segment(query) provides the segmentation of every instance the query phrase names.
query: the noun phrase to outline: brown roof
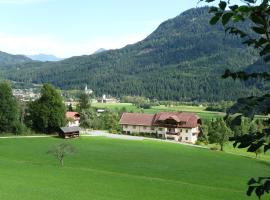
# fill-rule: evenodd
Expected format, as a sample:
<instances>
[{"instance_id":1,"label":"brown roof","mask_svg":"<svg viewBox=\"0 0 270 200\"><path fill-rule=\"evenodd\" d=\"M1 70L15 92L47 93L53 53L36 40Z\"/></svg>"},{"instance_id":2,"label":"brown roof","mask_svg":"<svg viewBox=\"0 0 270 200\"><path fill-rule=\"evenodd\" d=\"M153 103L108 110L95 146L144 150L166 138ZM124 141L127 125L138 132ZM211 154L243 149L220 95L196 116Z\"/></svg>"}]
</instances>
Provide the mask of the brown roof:
<instances>
[{"instance_id":1,"label":"brown roof","mask_svg":"<svg viewBox=\"0 0 270 200\"><path fill-rule=\"evenodd\" d=\"M156 115L154 120L154 124L158 124L159 121L164 121L168 119L172 119L178 123L182 124L179 126L184 127L196 127L198 124L199 117L193 113L185 112L162 112L157 114ZM182 122L184 123L181 123Z\"/></svg>"},{"instance_id":2,"label":"brown roof","mask_svg":"<svg viewBox=\"0 0 270 200\"><path fill-rule=\"evenodd\" d=\"M77 112L66 112L66 118L74 118L72 119L80 118L80 114Z\"/></svg>"},{"instance_id":3,"label":"brown roof","mask_svg":"<svg viewBox=\"0 0 270 200\"><path fill-rule=\"evenodd\" d=\"M183 112L162 112L160 113L154 114L134 113L123 113L123 114L120 120L120 124L134 125L149 126L154 126L152 125L158 126L161 122L166 120L168 119L172 119L181 125L178 126L185 128L192 128L198 126L198 123L199 117L193 113Z\"/></svg>"},{"instance_id":4,"label":"brown roof","mask_svg":"<svg viewBox=\"0 0 270 200\"><path fill-rule=\"evenodd\" d=\"M152 123L155 115L153 114L136 113L123 113L119 123L121 124L136 125L148 126L152 126Z\"/></svg>"}]
</instances>

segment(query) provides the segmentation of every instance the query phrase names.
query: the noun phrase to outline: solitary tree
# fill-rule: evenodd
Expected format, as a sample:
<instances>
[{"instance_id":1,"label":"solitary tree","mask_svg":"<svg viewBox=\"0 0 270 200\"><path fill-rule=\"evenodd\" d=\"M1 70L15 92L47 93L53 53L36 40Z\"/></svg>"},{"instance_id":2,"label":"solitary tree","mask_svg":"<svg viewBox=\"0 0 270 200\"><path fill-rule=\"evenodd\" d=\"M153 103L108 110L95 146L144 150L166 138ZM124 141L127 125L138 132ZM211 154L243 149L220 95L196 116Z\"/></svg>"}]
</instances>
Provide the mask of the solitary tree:
<instances>
[{"instance_id":1,"label":"solitary tree","mask_svg":"<svg viewBox=\"0 0 270 200\"><path fill-rule=\"evenodd\" d=\"M61 166L64 166L64 158L68 155L73 154L75 149L74 148L71 144L63 143L56 145L51 148L51 149L47 151L47 153L52 155L56 157L56 158L59 162Z\"/></svg>"},{"instance_id":2,"label":"solitary tree","mask_svg":"<svg viewBox=\"0 0 270 200\"><path fill-rule=\"evenodd\" d=\"M224 146L229 140L230 135L231 137L231 132L230 128L228 128L225 122L222 118L220 118L215 121L212 122L210 127L209 129L208 136L210 143L215 143L219 144L221 152L222 151L224 150Z\"/></svg>"},{"instance_id":3,"label":"solitary tree","mask_svg":"<svg viewBox=\"0 0 270 200\"><path fill-rule=\"evenodd\" d=\"M29 118L31 119L33 128L38 131L48 133L50 133L58 131L61 126L65 125L66 121L65 119L65 115L66 109L60 94L52 85L48 84L44 84L42 89L41 92L41 97L37 100L31 103L29 107L29 114L30 114Z\"/></svg>"}]
</instances>

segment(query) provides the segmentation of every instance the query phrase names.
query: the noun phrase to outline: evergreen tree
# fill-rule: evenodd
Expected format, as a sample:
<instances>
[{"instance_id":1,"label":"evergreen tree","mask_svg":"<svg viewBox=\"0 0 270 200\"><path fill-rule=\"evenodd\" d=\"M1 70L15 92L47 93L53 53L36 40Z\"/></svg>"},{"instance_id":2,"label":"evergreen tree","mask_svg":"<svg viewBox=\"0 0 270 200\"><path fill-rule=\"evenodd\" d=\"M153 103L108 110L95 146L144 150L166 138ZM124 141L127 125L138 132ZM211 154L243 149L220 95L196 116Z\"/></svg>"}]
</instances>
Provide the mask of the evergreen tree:
<instances>
[{"instance_id":1,"label":"evergreen tree","mask_svg":"<svg viewBox=\"0 0 270 200\"><path fill-rule=\"evenodd\" d=\"M65 116L66 110L62 98L60 94L52 85L48 84L44 84L42 89L41 92L41 98L35 101L30 104L29 109L30 118L32 122L32 125L34 129L40 132L51 133L58 131L61 126L65 125Z\"/></svg>"},{"instance_id":2,"label":"evergreen tree","mask_svg":"<svg viewBox=\"0 0 270 200\"><path fill-rule=\"evenodd\" d=\"M15 98L12 94L12 90L10 85L6 82L1 82L3 83L0 83L0 127L0 133L3 132L17 132L20 125L19 120L19 115L18 106L17 102Z\"/></svg>"}]
</instances>

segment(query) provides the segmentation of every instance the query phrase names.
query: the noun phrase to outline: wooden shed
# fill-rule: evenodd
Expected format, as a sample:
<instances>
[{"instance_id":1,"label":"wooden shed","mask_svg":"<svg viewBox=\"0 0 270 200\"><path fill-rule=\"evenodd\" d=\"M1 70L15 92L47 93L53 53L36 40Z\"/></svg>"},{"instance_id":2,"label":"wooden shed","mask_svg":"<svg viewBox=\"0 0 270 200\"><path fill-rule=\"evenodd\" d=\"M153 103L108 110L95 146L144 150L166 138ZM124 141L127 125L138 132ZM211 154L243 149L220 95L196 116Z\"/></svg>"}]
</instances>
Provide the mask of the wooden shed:
<instances>
[{"instance_id":1,"label":"wooden shed","mask_svg":"<svg viewBox=\"0 0 270 200\"><path fill-rule=\"evenodd\" d=\"M59 132L59 136L63 138L72 138L79 137L80 133L80 128L78 126L75 126L71 127L61 127Z\"/></svg>"}]
</instances>

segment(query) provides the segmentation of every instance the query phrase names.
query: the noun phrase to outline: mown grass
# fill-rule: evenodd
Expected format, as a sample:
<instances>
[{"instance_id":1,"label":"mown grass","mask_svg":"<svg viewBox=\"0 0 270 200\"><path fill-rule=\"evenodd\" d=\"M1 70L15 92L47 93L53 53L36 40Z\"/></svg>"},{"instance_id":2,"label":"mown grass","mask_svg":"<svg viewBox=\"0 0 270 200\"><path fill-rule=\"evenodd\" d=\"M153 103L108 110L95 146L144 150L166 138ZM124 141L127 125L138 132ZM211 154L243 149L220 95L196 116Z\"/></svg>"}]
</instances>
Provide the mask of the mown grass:
<instances>
[{"instance_id":1,"label":"mown grass","mask_svg":"<svg viewBox=\"0 0 270 200\"><path fill-rule=\"evenodd\" d=\"M127 112L140 112L149 113L168 112L174 112L179 111L188 112L192 112L197 114L203 119L210 119L224 116L225 114L226 113L219 112L207 111L205 110L206 108L202 106L186 106L188 105L172 106L170 107L162 105L158 106L154 106L149 109L140 109L133 105L129 103L110 103L106 104L98 103L93 103L92 105L93 107L107 109L113 111L118 111L124 108L125 108Z\"/></svg>"},{"instance_id":2,"label":"mown grass","mask_svg":"<svg viewBox=\"0 0 270 200\"><path fill-rule=\"evenodd\" d=\"M246 199L245 193L247 180L253 176L266 176L270 174L270 163L240 156L198 148L175 144L166 143L159 141L132 141L94 137L82 137L78 139L64 141L75 145L76 153L66 158L64 167L60 167L56 160L46 153L50 146L62 142L62 139L52 138L0 139L0 199L9 200L29 200L34 199L45 200L72 200L77 199L84 200L89 199L102 200L141 199L150 200L189 199L196 200L207 199L211 200L226 199ZM253 197L249 199L257 199Z\"/></svg>"}]
</instances>

